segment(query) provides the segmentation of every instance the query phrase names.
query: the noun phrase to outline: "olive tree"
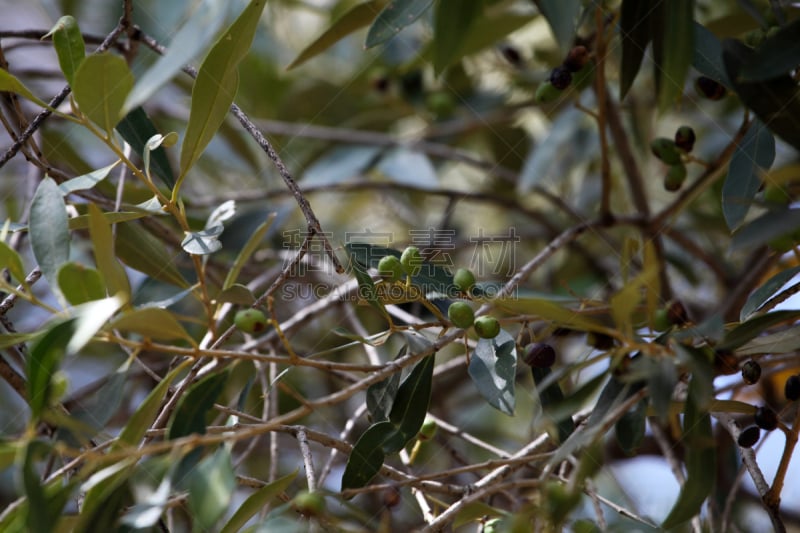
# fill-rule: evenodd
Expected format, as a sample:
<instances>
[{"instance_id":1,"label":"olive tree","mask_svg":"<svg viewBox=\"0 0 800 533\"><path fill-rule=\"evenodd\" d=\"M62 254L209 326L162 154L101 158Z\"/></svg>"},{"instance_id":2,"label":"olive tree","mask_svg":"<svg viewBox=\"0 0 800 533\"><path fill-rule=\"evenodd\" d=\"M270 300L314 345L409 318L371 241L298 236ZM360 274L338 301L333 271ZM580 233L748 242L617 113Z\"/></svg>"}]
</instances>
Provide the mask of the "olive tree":
<instances>
[{"instance_id":1,"label":"olive tree","mask_svg":"<svg viewBox=\"0 0 800 533\"><path fill-rule=\"evenodd\" d=\"M799 312L791 300L798 286L800 103L799 9L787 2L510 0L224 1L43 2L33 15L29 4L8 3L0 25L3 226L0 235L1 372L0 527L3 531L440 531L750 530L797 525L799 509L784 497L800 425ZM659 475L643 474L647 457L660 465ZM659 509L642 502L667 498Z\"/></svg>"}]
</instances>

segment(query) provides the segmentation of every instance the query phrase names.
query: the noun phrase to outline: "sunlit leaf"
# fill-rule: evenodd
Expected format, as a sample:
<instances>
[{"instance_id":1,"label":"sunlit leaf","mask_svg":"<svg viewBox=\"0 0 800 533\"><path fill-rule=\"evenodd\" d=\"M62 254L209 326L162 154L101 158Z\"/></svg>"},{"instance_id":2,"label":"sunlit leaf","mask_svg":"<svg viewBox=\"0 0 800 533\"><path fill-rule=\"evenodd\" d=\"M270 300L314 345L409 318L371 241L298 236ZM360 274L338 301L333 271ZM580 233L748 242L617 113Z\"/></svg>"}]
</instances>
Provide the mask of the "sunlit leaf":
<instances>
[{"instance_id":1,"label":"sunlit leaf","mask_svg":"<svg viewBox=\"0 0 800 533\"><path fill-rule=\"evenodd\" d=\"M74 17L67 15L60 18L47 34L43 35L43 39L47 37L52 36L53 41L61 70L69 84L73 83L75 73L85 57L85 47L82 34Z\"/></svg>"},{"instance_id":2,"label":"sunlit leaf","mask_svg":"<svg viewBox=\"0 0 800 533\"><path fill-rule=\"evenodd\" d=\"M196 255L208 255L220 250L222 248L222 244L219 238L224 228L220 223L219 225L197 232L187 232L181 244L182 248L188 253Z\"/></svg>"},{"instance_id":3,"label":"sunlit leaf","mask_svg":"<svg viewBox=\"0 0 800 533\"><path fill-rule=\"evenodd\" d=\"M91 189L98 183L107 177L113 168L114 168L122 161L118 160L117 161L107 166L89 173L73 178L62 183L58 186L60 190L65 196L76 191Z\"/></svg>"},{"instance_id":4,"label":"sunlit leaf","mask_svg":"<svg viewBox=\"0 0 800 533\"><path fill-rule=\"evenodd\" d=\"M366 26L375 19L378 14L386 4L388 0L371 0L354 6L340 17L314 41L301 51L291 64L287 66L287 70L292 69L323 52L345 37L359 29Z\"/></svg>"},{"instance_id":5,"label":"sunlit leaf","mask_svg":"<svg viewBox=\"0 0 800 533\"><path fill-rule=\"evenodd\" d=\"M20 283L24 283L26 276L21 258L18 252L9 246L4 242L0 241L0 269L8 269L9 273Z\"/></svg>"},{"instance_id":6,"label":"sunlit leaf","mask_svg":"<svg viewBox=\"0 0 800 533\"><path fill-rule=\"evenodd\" d=\"M757 311L765 303L776 294L778 290L795 277L800 271L800 267L794 267L782 271L772 277L760 287L751 293L740 312L740 320L744 321Z\"/></svg>"},{"instance_id":7,"label":"sunlit leaf","mask_svg":"<svg viewBox=\"0 0 800 533\"><path fill-rule=\"evenodd\" d=\"M509 416L513 416L515 407L515 384L517 356L515 339L507 332L502 329L496 338L490 339L479 339L475 349L471 355L468 370L469 375L483 397L491 406Z\"/></svg>"},{"instance_id":8,"label":"sunlit leaf","mask_svg":"<svg viewBox=\"0 0 800 533\"><path fill-rule=\"evenodd\" d=\"M38 98L20 81L6 70L4 69L0 69L0 91L15 93L31 101L44 108L49 107L46 103Z\"/></svg>"},{"instance_id":9,"label":"sunlit leaf","mask_svg":"<svg viewBox=\"0 0 800 533\"><path fill-rule=\"evenodd\" d=\"M739 144L730 161L729 170L722 189L722 201L723 213L729 228L734 229L743 222L752 202L762 183L761 174L770 168L775 157L775 141L770 131L759 120L755 120Z\"/></svg>"},{"instance_id":10,"label":"sunlit leaf","mask_svg":"<svg viewBox=\"0 0 800 533\"><path fill-rule=\"evenodd\" d=\"M133 76L125 60L121 57L108 52L91 55L85 58L76 72L73 87L74 97L82 113L103 129L109 135L122 118L121 110L124 102L133 85Z\"/></svg>"},{"instance_id":11,"label":"sunlit leaf","mask_svg":"<svg viewBox=\"0 0 800 533\"><path fill-rule=\"evenodd\" d=\"M369 30L366 40L365 47L368 48L381 44L393 37L403 29L418 19L429 7L433 2L433 0L391 0L388 6L383 9L374 21Z\"/></svg>"}]
</instances>

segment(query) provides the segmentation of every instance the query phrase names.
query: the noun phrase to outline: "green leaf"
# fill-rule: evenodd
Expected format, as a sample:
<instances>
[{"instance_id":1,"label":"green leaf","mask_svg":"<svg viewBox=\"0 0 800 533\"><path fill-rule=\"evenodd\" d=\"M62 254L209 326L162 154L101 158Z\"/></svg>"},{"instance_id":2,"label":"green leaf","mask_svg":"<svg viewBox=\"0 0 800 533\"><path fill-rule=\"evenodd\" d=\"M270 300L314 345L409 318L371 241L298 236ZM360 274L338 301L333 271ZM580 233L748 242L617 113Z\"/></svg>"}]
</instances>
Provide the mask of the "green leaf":
<instances>
[{"instance_id":1,"label":"green leaf","mask_svg":"<svg viewBox=\"0 0 800 533\"><path fill-rule=\"evenodd\" d=\"M491 406L509 416L513 416L515 407L515 383L517 356L515 340L507 331L501 330L498 336L492 339L479 339L471 356L468 371L469 375L483 397Z\"/></svg>"},{"instance_id":2,"label":"green leaf","mask_svg":"<svg viewBox=\"0 0 800 533\"><path fill-rule=\"evenodd\" d=\"M316 39L302 50L286 69L291 70L323 52L348 35L372 22L386 4L386 0L371 0L354 6L340 17Z\"/></svg>"},{"instance_id":3,"label":"green leaf","mask_svg":"<svg viewBox=\"0 0 800 533\"><path fill-rule=\"evenodd\" d=\"M187 232L181 243L182 248L189 254L200 255L208 255L220 250L222 248L222 244L219 238L224 229L223 224L218 225L201 231L193 232Z\"/></svg>"},{"instance_id":4,"label":"green leaf","mask_svg":"<svg viewBox=\"0 0 800 533\"><path fill-rule=\"evenodd\" d=\"M478 0L472 0L465 2L461 0L439 0L435 9L434 19L433 58L434 72L438 75L448 66L460 58L468 35L472 27L480 18L483 12L483 2Z\"/></svg>"},{"instance_id":5,"label":"green leaf","mask_svg":"<svg viewBox=\"0 0 800 533\"><path fill-rule=\"evenodd\" d=\"M650 396L651 401L656 414L663 423L667 423L670 408L675 387L678 382L678 374L674 361L669 358L662 357L658 358L642 357L631 365L632 369L635 366L644 366L647 377Z\"/></svg>"},{"instance_id":6,"label":"green leaf","mask_svg":"<svg viewBox=\"0 0 800 533\"><path fill-rule=\"evenodd\" d=\"M43 36L43 39L47 37L52 36L60 67L68 83L72 86L75 74L85 57L85 47L82 34L75 19L71 16L67 15L60 18L47 34Z\"/></svg>"},{"instance_id":7,"label":"green leaf","mask_svg":"<svg viewBox=\"0 0 800 533\"><path fill-rule=\"evenodd\" d=\"M109 324L109 328L135 333L154 340L161 340L166 341L179 339L186 340L193 344L194 340L177 320L173 314L165 309L146 307L125 312Z\"/></svg>"},{"instance_id":8,"label":"green leaf","mask_svg":"<svg viewBox=\"0 0 800 533\"><path fill-rule=\"evenodd\" d=\"M147 101L163 86L167 83L187 65L191 63L217 33L225 19L225 3L205 0L194 7L193 13L179 29L174 33L166 52L162 55L138 78L123 107L123 113L128 113L138 108Z\"/></svg>"},{"instance_id":9,"label":"green leaf","mask_svg":"<svg viewBox=\"0 0 800 533\"><path fill-rule=\"evenodd\" d=\"M3 349L28 342L37 338L45 332L39 331L35 331L28 333L8 333L0 334L0 349Z\"/></svg>"},{"instance_id":10,"label":"green leaf","mask_svg":"<svg viewBox=\"0 0 800 533\"><path fill-rule=\"evenodd\" d=\"M124 102L133 85L133 76L124 59L107 52L86 56L75 74L73 87L73 95L80 109L86 116L110 135L122 117L121 110Z\"/></svg>"},{"instance_id":11,"label":"green leaf","mask_svg":"<svg viewBox=\"0 0 800 533\"><path fill-rule=\"evenodd\" d=\"M276 213L271 213L264 222L259 225L251 234L247 241L238 254L230 268L222 285L223 291L233 287L242 269L256 250L269 229L276 216Z\"/></svg>"},{"instance_id":12,"label":"green leaf","mask_svg":"<svg viewBox=\"0 0 800 533\"><path fill-rule=\"evenodd\" d=\"M800 227L800 209L779 209L775 208L768 211L754 220L739 228L732 237L730 249L734 251L765 244L776 238L792 233Z\"/></svg>"},{"instance_id":13,"label":"green leaf","mask_svg":"<svg viewBox=\"0 0 800 533\"><path fill-rule=\"evenodd\" d=\"M724 350L735 350L757 336L761 334L767 329L775 325L795 319L800 316L800 311L794 310L788 311L776 311L756 316L746 321L739 324L726 334L718 348Z\"/></svg>"},{"instance_id":14,"label":"green leaf","mask_svg":"<svg viewBox=\"0 0 800 533\"><path fill-rule=\"evenodd\" d=\"M431 355L423 358L414 368L400 385L396 394L389 417L390 422L397 426L400 433L405 441L403 445L416 436L425 420L430 400L435 356ZM388 449L385 453L392 453Z\"/></svg>"},{"instance_id":15,"label":"green leaf","mask_svg":"<svg viewBox=\"0 0 800 533\"><path fill-rule=\"evenodd\" d=\"M84 347L117 311L126 302L127 298L123 295L117 295L110 297L88 302L74 307L72 311L77 320L74 333L67 346L67 353L72 354L77 352Z\"/></svg>"},{"instance_id":16,"label":"green leaf","mask_svg":"<svg viewBox=\"0 0 800 533\"><path fill-rule=\"evenodd\" d=\"M385 310L382 304L377 297L377 290L373 281L367 270L369 266L370 254L371 245L358 243L346 243L345 248L350 259L347 266L358 281L358 294L360 299L364 299L374 308L385 315Z\"/></svg>"},{"instance_id":17,"label":"green leaf","mask_svg":"<svg viewBox=\"0 0 800 533\"><path fill-rule=\"evenodd\" d=\"M221 125L234 99L239 83L238 65L249 50L257 28L266 0L252 0L241 14L216 42L202 63L193 87L189 120L181 149L180 166L180 174L173 190L173 200L184 178L202 153Z\"/></svg>"},{"instance_id":18,"label":"green leaf","mask_svg":"<svg viewBox=\"0 0 800 533\"><path fill-rule=\"evenodd\" d=\"M579 311L564 307L552 301L541 298L510 298L494 301L497 307L513 313L524 313L538 316L543 320L551 321L559 326L586 331L593 331L603 333L608 332L609 328L589 317L581 315Z\"/></svg>"},{"instance_id":19,"label":"green leaf","mask_svg":"<svg viewBox=\"0 0 800 533\"><path fill-rule=\"evenodd\" d=\"M370 48L383 43L387 41L398 33L404 28L417 20L432 4L433 0L391 0L388 6L383 9L370 27L366 40L365 47Z\"/></svg>"},{"instance_id":20,"label":"green leaf","mask_svg":"<svg viewBox=\"0 0 800 533\"><path fill-rule=\"evenodd\" d=\"M226 447L221 447L211 456L200 462L192 472L188 483L189 487L188 504L192 514L193 520L201 530L213 530L216 523L228 508L236 487L236 480L231 460L230 453Z\"/></svg>"},{"instance_id":21,"label":"green leaf","mask_svg":"<svg viewBox=\"0 0 800 533\"><path fill-rule=\"evenodd\" d=\"M49 106L43 101L38 98L20 81L6 70L4 69L0 69L0 92L10 92L21 96L31 101L44 108L49 108Z\"/></svg>"},{"instance_id":22,"label":"green leaf","mask_svg":"<svg viewBox=\"0 0 800 533\"><path fill-rule=\"evenodd\" d=\"M116 167L122 160L117 161L105 167L71 179L62 183L58 186L61 192L65 196L76 191L92 189L98 183L107 177L112 169Z\"/></svg>"},{"instance_id":23,"label":"green leaf","mask_svg":"<svg viewBox=\"0 0 800 533\"><path fill-rule=\"evenodd\" d=\"M707 411L699 406L697 399L699 389L705 389L708 385L699 382L706 379L693 375L690 385L684 414L683 429L683 443L686 454L685 460L687 476L677 501L662 525L663 530L673 528L689 520L700 512L701 507L710 494L716 480L716 443L712 431L711 419Z\"/></svg>"},{"instance_id":24,"label":"green leaf","mask_svg":"<svg viewBox=\"0 0 800 533\"><path fill-rule=\"evenodd\" d=\"M175 378L195 362L188 358L169 372L150 392L137 409L129 418L116 441L112 444L111 451L117 451L126 445L133 446L138 445L159 412L162 401Z\"/></svg>"},{"instance_id":25,"label":"green leaf","mask_svg":"<svg viewBox=\"0 0 800 533\"><path fill-rule=\"evenodd\" d=\"M381 421L370 426L360 437L352 449L350 454L342 477L341 490L363 487L369 483L380 470L386 455L384 448L401 450L404 445L398 434L396 426L388 421Z\"/></svg>"},{"instance_id":26,"label":"green leaf","mask_svg":"<svg viewBox=\"0 0 800 533\"><path fill-rule=\"evenodd\" d=\"M245 286L240 284L234 284L222 291L215 297L216 303L220 303L227 302L245 306L252 306L256 299L252 291Z\"/></svg>"},{"instance_id":27,"label":"green leaf","mask_svg":"<svg viewBox=\"0 0 800 533\"><path fill-rule=\"evenodd\" d=\"M536 0L537 5L547 21L558 45L564 55L571 49L576 27L576 22L582 6L580 0Z\"/></svg>"},{"instance_id":28,"label":"green leaf","mask_svg":"<svg viewBox=\"0 0 800 533\"><path fill-rule=\"evenodd\" d=\"M623 0L621 8L619 33L621 38L622 53L620 79L620 99L624 98L634 81L640 69L645 50L652 38L651 27L651 14L658 8L649 3L638 0Z\"/></svg>"},{"instance_id":29,"label":"green leaf","mask_svg":"<svg viewBox=\"0 0 800 533\"><path fill-rule=\"evenodd\" d=\"M770 168L775 158L775 143L774 138L770 132L761 122L755 119L738 145L730 161L729 170L722 189L722 207L726 222L729 228L734 229L743 222L752 202L762 183L761 174Z\"/></svg>"},{"instance_id":30,"label":"green leaf","mask_svg":"<svg viewBox=\"0 0 800 533\"><path fill-rule=\"evenodd\" d=\"M633 315L641 302L643 293L642 289L647 288L658 281L659 267L658 262L650 262L647 268L627 283L615 294L610 299L610 305L613 317L617 328L627 336L632 336L633 328Z\"/></svg>"},{"instance_id":31,"label":"green leaf","mask_svg":"<svg viewBox=\"0 0 800 533\"><path fill-rule=\"evenodd\" d=\"M693 55L693 49L694 23L693 19L694 5L694 0L672 0L664 4L665 14L661 63L657 66L660 70L659 81L659 106L662 111L675 104L682 94L685 80Z\"/></svg>"},{"instance_id":32,"label":"green leaf","mask_svg":"<svg viewBox=\"0 0 800 533\"><path fill-rule=\"evenodd\" d=\"M26 274L25 273L21 258L18 252L9 246L4 242L0 241L0 269L8 269L9 273L21 284L25 283Z\"/></svg>"},{"instance_id":33,"label":"green leaf","mask_svg":"<svg viewBox=\"0 0 800 533\"><path fill-rule=\"evenodd\" d=\"M26 368L27 386L27 398L31 411L31 415L34 420L38 420L52 400L51 396L51 380L66 352L66 348L75 331L75 319L69 319L53 326L33 344L28 355Z\"/></svg>"},{"instance_id":34,"label":"green leaf","mask_svg":"<svg viewBox=\"0 0 800 533\"><path fill-rule=\"evenodd\" d=\"M697 70L705 76L714 80L730 89L732 86L726 72L722 57L723 51L722 44L713 33L699 23L694 22L694 45L692 64Z\"/></svg>"},{"instance_id":35,"label":"green leaf","mask_svg":"<svg viewBox=\"0 0 800 533\"><path fill-rule=\"evenodd\" d=\"M778 76L768 80L747 82L740 78L741 67L751 61L754 53L750 48L738 41L728 39L723 44L723 59L728 76L736 92L744 104L753 111L768 128L796 149L800 151L800 88L793 78L787 75Z\"/></svg>"},{"instance_id":36,"label":"green leaf","mask_svg":"<svg viewBox=\"0 0 800 533\"><path fill-rule=\"evenodd\" d=\"M29 227L32 250L44 277L52 287L57 287L57 276L58 270L69 258L70 239L66 207L60 191L54 180L46 176L39 185L32 200Z\"/></svg>"},{"instance_id":37,"label":"green leaf","mask_svg":"<svg viewBox=\"0 0 800 533\"><path fill-rule=\"evenodd\" d=\"M61 291L68 302L73 305L76 305L90 301L102 299L106 296L105 286L102 277L98 271L92 268L73 262L69 262L62 265L58 272L58 281Z\"/></svg>"},{"instance_id":38,"label":"green leaf","mask_svg":"<svg viewBox=\"0 0 800 533\"><path fill-rule=\"evenodd\" d=\"M58 530L58 523L61 518L63 510L71 495L75 482L65 482L61 480L43 485L40 479L40 469L36 463L47 460L54 455L49 444L40 440L34 440L28 443L21 466L22 476L22 483L28 503L26 517L26 531L43 533Z\"/></svg>"},{"instance_id":39,"label":"green leaf","mask_svg":"<svg viewBox=\"0 0 800 533\"><path fill-rule=\"evenodd\" d=\"M398 390L400 385L401 376L398 372L393 374L384 380L374 384L369 387L366 392L366 401L367 409L373 421L381 421L388 420ZM399 355L405 355L407 351L404 346L404 348Z\"/></svg>"},{"instance_id":40,"label":"green leaf","mask_svg":"<svg viewBox=\"0 0 800 533\"><path fill-rule=\"evenodd\" d=\"M782 287L800 272L800 267L794 267L782 271L772 277L760 287L751 293L740 312L740 320L744 321L757 311L765 303Z\"/></svg>"},{"instance_id":41,"label":"green leaf","mask_svg":"<svg viewBox=\"0 0 800 533\"><path fill-rule=\"evenodd\" d=\"M190 435L194 433L203 435L206 431L206 414L213 406L228 380L229 369L221 372L204 377L191 386L178 403L168 425L167 438L171 440Z\"/></svg>"},{"instance_id":42,"label":"green leaf","mask_svg":"<svg viewBox=\"0 0 800 533\"><path fill-rule=\"evenodd\" d=\"M782 27L773 35L764 40L752 56L743 63L739 75L742 82L753 81L763 81L785 75L800 66L800 29L800 18Z\"/></svg>"},{"instance_id":43,"label":"green leaf","mask_svg":"<svg viewBox=\"0 0 800 533\"><path fill-rule=\"evenodd\" d=\"M800 347L800 326L794 326L777 332L759 336L754 338L736 350L737 356L747 355L791 353L797 351Z\"/></svg>"},{"instance_id":44,"label":"green leaf","mask_svg":"<svg viewBox=\"0 0 800 533\"><path fill-rule=\"evenodd\" d=\"M109 294L122 294L129 298L131 294L130 282L124 269L115 256L115 247L112 232L109 224L99 207L91 202L88 206L89 232L93 247L95 262L106 284Z\"/></svg>"},{"instance_id":45,"label":"green leaf","mask_svg":"<svg viewBox=\"0 0 800 533\"><path fill-rule=\"evenodd\" d=\"M160 281L185 288L190 284L182 276L174 264L175 259L166 250L163 243L144 230L137 224L117 224L116 231L115 249L118 258L128 266Z\"/></svg>"},{"instance_id":46,"label":"green leaf","mask_svg":"<svg viewBox=\"0 0 800 533\"><path fill-rule=\"evenodd\" d=\"M146 146L149 139L158 134L158 131L142 107L137 107L127 113L117 125L117 130L123 138L139 156L144 159L147 154ZM172 188L175 183L175 177L163 146L159 146L149 151L150 170L154 172L168 188Z\"/></svg>"},{"instance_id":47,"label":"green leaf","mask_svg":"<svg viewBox=\"0 0 800 533\"><path fill-rule=\"evenodd\" d=\"M570 435L574 432L575 426L573 419L569 416L562 418L557 418L550 413L552 408L559 408L564 401L564 395L560 386L557 381L548 378L551 374L551 368L542 368L531 366L532 375L539 401L545 416L551 421L555 423L558 436L558 442L564 443Z\"/></svg>"},{"instance_id":48,"label":"green leaf","mask_svg":"<svg viewBox=\"0 0 800 533\"><path fill-rule=\"evenodd\" d=\"M633 457L644 439L646 426L647 400L643 399L631 410L627 412L619 419L615 425L615 434L620 447L626 455Z\"/></svg>"},{"instance_id":49,"label":"green leaf","mask_svg":"<svg viewBox=\"0 0 800 533\"><path fill-rule=\"evenodd\" d=\"M265 505L285 491L291 484L297 476L298 470L294 472L278 479L262 487L252 494L239 506L234 514L221 530L221 533L236 533L245 525L250 518L263 509Z\"/></svg>"}]
</instances>

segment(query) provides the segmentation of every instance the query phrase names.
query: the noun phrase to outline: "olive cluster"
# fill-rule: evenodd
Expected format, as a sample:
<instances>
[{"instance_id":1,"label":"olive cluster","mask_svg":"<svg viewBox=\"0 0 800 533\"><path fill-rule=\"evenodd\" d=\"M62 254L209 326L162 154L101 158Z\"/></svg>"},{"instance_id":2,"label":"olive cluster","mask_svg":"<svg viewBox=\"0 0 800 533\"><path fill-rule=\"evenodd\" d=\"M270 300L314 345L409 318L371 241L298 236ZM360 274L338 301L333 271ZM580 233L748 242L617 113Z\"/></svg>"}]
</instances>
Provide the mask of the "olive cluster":
<instances>
[{"instance_id":1,"label":"olive cluster","mask_svg":"<svg viewBox=\"0 0 800 533\"><path fill-rule=\"evenodd\" d=\"M744 448L749 448L753 446L758 442L762 429L768 432L777 428L780 424L778 416L770 407L766 406L757 407L753 417L754 424L744 429L740 434L737 440L738 445ZM761 369L757 362L753 360L749 360L742 366L742 376L745 383L749 384L753 384L757 383L761 375ZM800 375L796 374L789 377L785 382L784 395L788 401L797 401L800 397Z\"/></svg>"},{"instance_id":2,"label":"olive cluster","mask_svg":"<svg viewBox=\"0 0 800 533\"><path fill-rule=\"evenodd\" d=\"M548 80L538 86L534 99L539 103L546 103L556 100L562 92L574 83L578 88L582 88L591 77L592 65L590 61L590 52L584 45L577 45L570 50L561 65L552 70Z\"/></svg>"},{"instance_id":3,"label":"olive cluster","mask_svg":"<svg viewBox=\"0 0 800 533\"><path fill-rule=\"evenodd\" d=\"M391 283L399 281L409 276L414 276L418 275L422 267L422 259L420 251L416 246L408 246L402 253L400 258L393 255L384 256L379 262L378 267L378 273L383 280Z\"/></svg>"},{"instance_id":4,"label":"olive cluster","mask_svg":"<svg viewBox=\"0 0 800 533\"><path fill-rule=\"evenodd\" d=\"M650 145L652 153L669 167L664 179L664 188L669 191L676 191L681 188L686 179L687 173L686 167L683 161L682 156L691 152L693 148L696 139L694 130L690 126L683 125L677 129L672 139L662 137L654 139Z\"/></svg>"},{"instance_id":5,"label":"olive cluster","mask_svg":"<svg viewBox=\"0 0 800 533\"><path fill-rule=\"evenodd\" d=\"M466 301L454 301L448 308L448 318L455 326L464 329L473 327L477 335L482 338L490 339L496 337L500 331L500 324L498 320L491 316L483 316L475 318L473 309ZM456 289L461 293L469 296L475 284L475 276L470 270L463 268L459 268L454 275L453 279L453 283Z\"/></svg>"}]
</instances>

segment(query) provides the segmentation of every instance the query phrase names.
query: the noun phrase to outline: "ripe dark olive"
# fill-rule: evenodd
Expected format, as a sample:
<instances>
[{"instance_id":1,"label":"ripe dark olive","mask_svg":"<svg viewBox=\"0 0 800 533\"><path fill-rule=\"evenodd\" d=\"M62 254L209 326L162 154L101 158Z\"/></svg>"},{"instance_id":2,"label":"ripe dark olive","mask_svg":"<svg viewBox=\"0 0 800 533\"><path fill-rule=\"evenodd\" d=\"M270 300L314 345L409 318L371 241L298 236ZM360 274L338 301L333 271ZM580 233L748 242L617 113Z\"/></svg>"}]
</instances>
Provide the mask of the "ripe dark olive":
<instances>
[{"instance_id":1,"label":"ripe dark olive","mask_svg":"<svg viewBox=\"0 0 800 533\"><path fill-rule=\"evenodd\" d=\"M742 368L742 378L745 383L749 385L755 384L759 381L761 374L761 367L755 360L749 360L745 362Z\"/></svg>"},{"instance_id":2,"label":"ripe dark olive","mask_svg":"<svg viewBox=\"0 0 800 533\"><path fill-rule=\"evenodd\" d=\"M800 399L800 375L792 375L786 380L785 387L784 391L786 399L790 401L795 401Z\"/></svg>"},{"instance_id":3,"label":"ripe dark olive","mask_svg":"<svg viewBox=\"0 0 800 533\"><path fill-rule=\"evenodd\" d=\"M610 336L602 333L592 332L587 332L587 344L599 350L605 351L611 349L614 345L614 339Z\"/></svg>"},{"instance_id":4,"label":"ripe dark olive","mask_svg":"<svg viewBox=\"0 0 800 533\"><path fill-rule=\"evenodd\" d=\"M672 192L679 190L685 181L687 176L687 171L686 167L683 163L679 163L670 166L666 174L663 182L665 190Z\"/></svg>"},{"instance_id":5,"label":"ripe dark olive","mask_svg":"<svg viewBox=\"0 0 800 533\"><path fill-rule=\"evenodd\" d=\"M544 343L532 343L525 347L525 351L523 357L524 362L530 366L540 368L549 368L555 363L556 357L555 351L551 345Z\"/></svg>"},{"instance_id":6,"label":"ripe dark olive","mask_svg":"<svg viewBox=\"0 0 800 533\"><path fill-rule=\"evenodd\" d=\"M750 426L742 431L738 436L737 443L740 447L745 448L750 448L755 445L758 441L760 437L760 429L756 426Z\"/></svg>"},{"instance_id":7,"label":"ripe dark olive","mask_svg":"<svg viewBox=\"0 0 800 533\"><path fill-rule=\"evenodd\" d=\"M463 293L468 294L475 284L475 275L468 269L464 268L460 268L454 273L453 282L456 288Z\"/></svg>"},{"instance_id":8,"label":"ripe dark olive","mask_svg":"<svg viewBox=\"0 0 800 533\"><path fill-rule=\"evenodd\" d=\"M388 509L394 508L401 503L402 499L400 490L396 487L388 487L383 491L382 496L384 506Z\"/></svg>"},{"instance_id":9,"label":"ripe dark olive","mask_svg":"<svg viewBox=\"0 0 800 533\"><path fill-rule=\"evenodd\" d=\"M422 259L420 251L416 246L408 246L403 252L401 256L400 261L405 270L409 275L414 276L418 275L422 267Z\"/></svg>"},{"instance_id":10,"label":"ripe dark olive","mask_svg":"<svg viewBox=\"0 0 800 533\"><path fill-rule=\"evenodd\" d=\"M666 164L671 165L675 165L681 163L681 157L674 140L662 137L651 140L650 146L652 153L658 158Z\"/></svg>"},{"instance_id":11,"label":"ripe dark olive","mask_svg":"<svg viewBox=\"0 0 800 533\"><path fill-rule=\"evenodd\" d=\"M563 63L563 67L574 73L580 71L587 63L589 59L589 51L585 46L579 45L571 49Z\"/></svg>"},{"instance_id":12,"label":"ripe dark olive","mask_svg":"<svg viewBox=\"0 0 800 533\"><path fill-rule=\"evenodd\" d=\"M754 421L757 426L767 431L771 431L778 427L778 418L775 412L770 408L766 406L761 406L756 409L754 416Z\"/></svg>"},{"instance_id":13,"label":"ripe dark olive","mask_svg":"<svg viewBox=\"0 0 800 533\"><path fill-rule=\"evenodd\" d=\"M688 153L692 151L696 139L694 131L690 126L682 126L675 133L674 139L676 146Z\"/></svg>"},{"instance_id":14,"label":"ripe dark olive","mask_svg":"<svg viewBox=\"0 0 800 533\"><path fill-rule=\"evenodd\" d=\"M378 272L381 278L389 282L393 282L401 280L405 275L406 272L402 264L400 259L393 255L387 255L380 259L378 266Z\"/></svg>"},{"instance_id":15,"label":"ripe dark olive","mask_svg":"<svg viewBox=\"0 0 800 533\"><path fill-rule=\"evenodd\" d=\"M482 338L491 339L497 336L500 331L500 326L499 322L496 318L489 316L481 316L476 319L474 323L474 328L477 335Z\"/></svg>"},{"instance_id":16,"label":"ripe dark olive","mask_svg":"<svg viewBox=\"0 0 800 533\"><path fill-rule=\"evenodd\" d=\"M474 312L467 302L457 301L450 304L448 311L448 318L455 326L460 328L465 329L473 325L474 319Z\"/></svg>"},{"instance_id":17,"label":"ripe dark olive","mask_svg":"<svg viewBox=\"0 0 800 533\"><path fill-rule=\"evenodd\" d=\"M562 67L557 67L552 70L549 78L550 82L555 88L559 90L563 90L570 86L572 82L572 75L570 71L566 68Z\"/></svg>"},{"instance_id":18,"label":"ripe dark olive","mask_svg":"<svg viewBox=\"0 0 800 533\"><path fill-rule=\"evenodd\" d=\"M251 334L263 332L268 327L268 320L262 311L250 308L238 311L234 317L234 325L241 331Z\"/></svg>"},{"instance_id":19,"label":"ripe dark olive","mask_svg":"<svg viewBox=\"0 0 800 533\"><path fill-rule=\"evenodd\" d=\"M702 96L713 101L721 100L725 96L727 91L725 87L716 81L710 78L703 76L699 76L695 82L695 90Z\"/></svg>"}]
</instances>

